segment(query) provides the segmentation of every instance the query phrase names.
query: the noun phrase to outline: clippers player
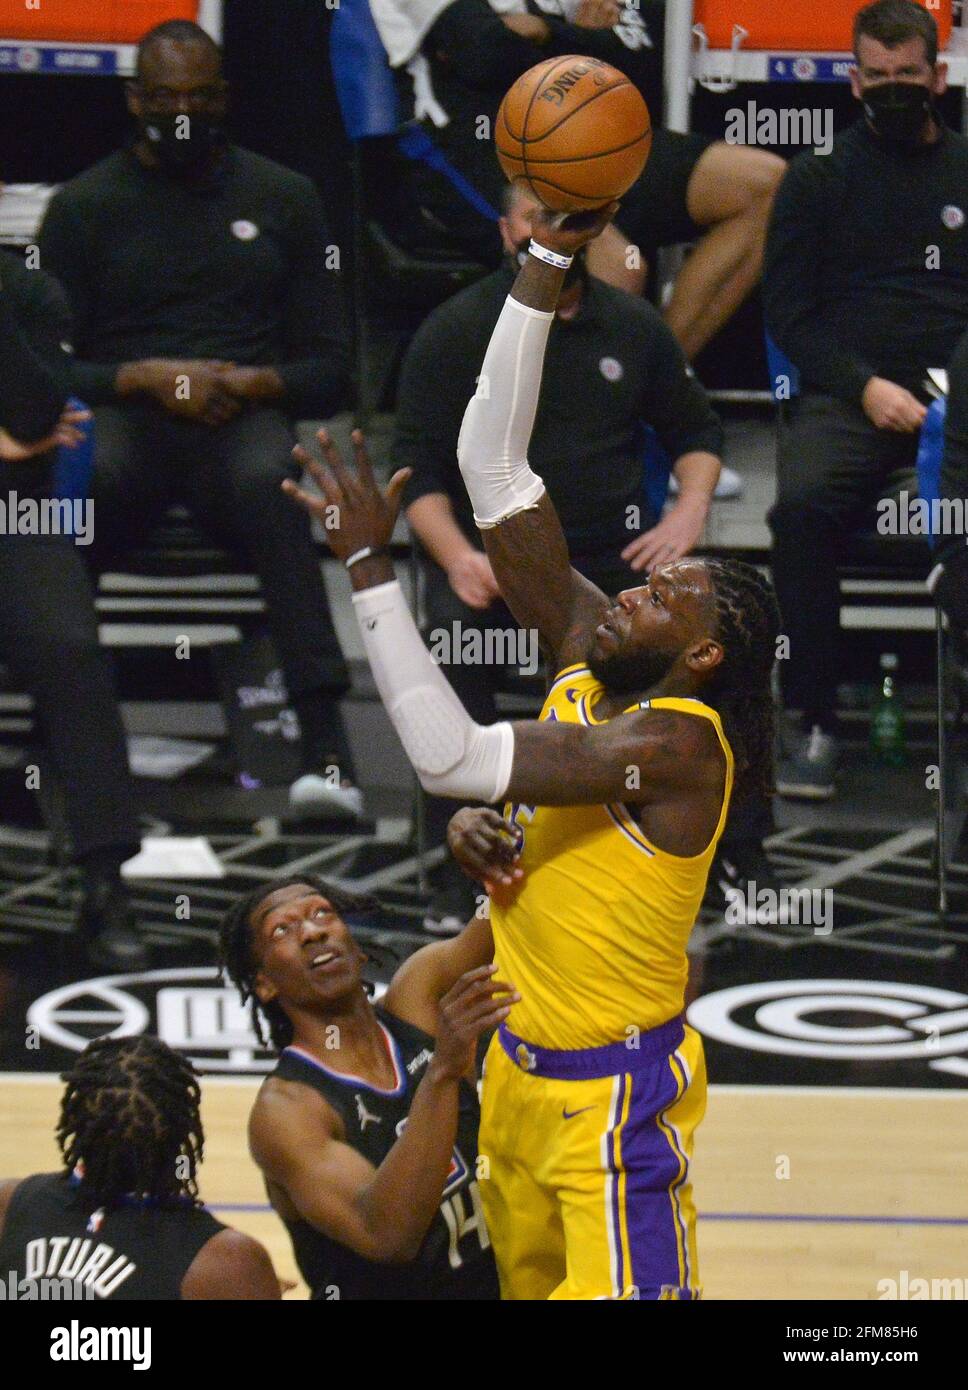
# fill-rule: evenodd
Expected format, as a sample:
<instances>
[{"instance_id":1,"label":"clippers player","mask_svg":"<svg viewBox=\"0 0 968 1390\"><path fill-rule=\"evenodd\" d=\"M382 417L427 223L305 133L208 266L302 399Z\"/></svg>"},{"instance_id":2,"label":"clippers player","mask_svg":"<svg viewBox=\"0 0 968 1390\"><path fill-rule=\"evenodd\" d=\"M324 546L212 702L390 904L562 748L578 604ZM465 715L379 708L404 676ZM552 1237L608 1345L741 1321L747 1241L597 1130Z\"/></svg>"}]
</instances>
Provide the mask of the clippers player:
<instances>
[{"instance_id":1,"label":"clippers player","mask_svg":"<svg viewBox=\"0 0 968 1390\"><path fill-rule=\"evenodd\" d=\"M770 685L778 623L773 591L754 569L735 561L688 559L652 569L648 583L610 599L572 569L555 509L527 460L548 333L571 255L606 225L615 206L562 220L536 210L530 252L495 327L458 442L460 466L502 595L522 628L536 628L555 677L539 721L476 725L422 644L386 551L409 470L399 470L381 495L358 432L354 474L322 432L327 469L296 452L321 484L321 499L285 483L284 490L314 515L338 506L339 529L326 532L330 546L350 570L361 633L380 694L426 791L489 802L508 797L519 835L523 878L516 888L491 894L496 963L523 995L489 1047L483 1086L481 1144L491 1176L481 1187L504 1297L693 1299L699 1296L690 1166L694 1131L705 1110L705 1071L701 1039L683 1020L688 944L731 798L735 752L739 796L767 794L771 773L773 708Z\"/></svg>"},{"instance_id":2,"label":"clippers player","mask_svg":"<svg viewBox=\"0 0 968 1390\"><path fill-rule=\"evenodd\" d=\"M14 1273L20 1300L48 1297L126 1300L267 1300L280 1298L280 1286L267 1251L253 1238L223 1225L203 1209L197 1194L196 1173L205 1143L199 1115L200 1088L190 1062L156 1038L101 1038L90 1043L67 1076L57 1134L66 1169L0 1184L0 1269Z\"/></svg>"},{"instance_id":3,"label":"clippers player","mask_svg":"<svg viewBox=\"0 0 968 1390\"><path fill-rule=\"evenodd\" d=\"M494 976L490 925L476 919L454 940L433 944L415 953L398 969L379 1007L371 1005L361 976L365 957L346 924L364 904L320 880L305 874L257 889L235 905L221 925L222 960L243 1001L251 1000L254 1029L262 1039L264 1021L281 1055L277 1067L261 1088L248 1125L251 1153L263 1172L270 1201L289 1231L299 1267L315 1299L497 1299L498 1285L478 1184L478 1124L475 1055L478 1039L505 1019L518 996Z\"/></svg>"}]
</instances>

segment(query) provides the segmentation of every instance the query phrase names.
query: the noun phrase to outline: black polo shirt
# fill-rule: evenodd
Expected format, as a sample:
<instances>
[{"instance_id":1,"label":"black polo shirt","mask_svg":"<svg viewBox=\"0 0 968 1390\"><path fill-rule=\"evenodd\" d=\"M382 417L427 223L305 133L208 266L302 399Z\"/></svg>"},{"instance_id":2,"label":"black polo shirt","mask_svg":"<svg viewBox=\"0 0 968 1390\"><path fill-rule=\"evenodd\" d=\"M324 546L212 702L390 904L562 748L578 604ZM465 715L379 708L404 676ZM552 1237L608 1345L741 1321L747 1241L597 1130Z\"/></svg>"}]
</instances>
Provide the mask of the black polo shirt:
<instances>
[{"instance_id":1,"label":"black polo shirt","mask_svg":"<svg viewBox=\"0 0 968 1390\"><path fill-rule=\"evenodd\" d=\"M767 322L780 347L800 369L805 387L858 403L868 380L875 375L894 381L926 400L922 386L926 369L946 364L968 324L968 138L943 126L938 141L910 151L895 149L878 139L862 119L836 137L829 155L803 154L793 160L777 195L767 243L762 295Z\"/></svg>"},{"instance_id":2,"label":"black polo shirt","mask_svg":"<svg viewBox=\"0 0 968 1390\"><path fill-rule=\"evenodd\" d=\"M690 373L678 343L656 310L648 303L595 279L588 279L578 313L572 321L554 320L549 338L537 414L529 451L530 466L541 476L558 511L573 553L596 554L623 548L632 537L626 507L643 504L643 422L653 426L673 460L696 449L720 454L723 440L722 427L698 381ZM400 380L392 465L415 470L406 494L407 505L429 493L446 493L466 534L476 541L478 534L457 462L456 447L464 412L474 390L492 332L514 280L514 271L507 265L451 298L425 320L408 350Z\"/></svg>"},{"instance_id":3,"label":"black polo shirt","mask_svg":"<svg viewBox=\"0 0 968 1390\"><path fill-rule=\"evenodd\" d=\"M287 387L283 407L294 413L327 416L342 406L348 380L347 336L338 281L338 249L330 240L318 194L308 179L244 148L229 146L210 176L194 182L145 167L129 148L118 151L65 184L51 200L40 234L41 263L64 284L74 317L76 354L74 390L90 406L115 400L114 379L120 363L154 357L222 359L243 366L275 366Z\"/></svg>"}]
</instances>

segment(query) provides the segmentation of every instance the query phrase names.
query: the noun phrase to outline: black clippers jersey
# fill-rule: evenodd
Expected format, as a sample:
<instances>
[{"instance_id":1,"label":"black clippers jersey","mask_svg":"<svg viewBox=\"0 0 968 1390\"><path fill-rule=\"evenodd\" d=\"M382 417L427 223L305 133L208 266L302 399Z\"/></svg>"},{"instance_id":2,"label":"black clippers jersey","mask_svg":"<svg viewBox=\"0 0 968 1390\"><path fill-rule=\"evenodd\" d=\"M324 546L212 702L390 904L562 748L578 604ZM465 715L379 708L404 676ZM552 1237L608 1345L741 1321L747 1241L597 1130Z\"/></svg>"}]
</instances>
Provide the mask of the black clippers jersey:
<instances>
[{"instance_id":1,"label":"black clippers jersey","mask_svg":"<svg viewBox=\"0 0 968 1390\"><path fill-rule=\"evenodd\" d=\"M370 1262L302 1220L286 1222L300 1270L316 1300L497 1299L498 1284L476 1176L479 1107L475 1091L465 1080L460 1082L457 1140L440 1205L416 1258L405 1265ZM273 1075L314 1088L337 1112L343 1121L346 1142L378 1168L405 1125L414 1093L433 1054L434 1038L378 1008L376 1012L396 1071L397 1083L393 1091L382 1091L354 1077L329 1070L319 1059L297 1047L285 1048Z\"/></svg>"},{"instance_id":2,"label":"black clippers jersey","mask_svg":"<svg viewBox=\"0 0 968 1390\"><path fill-rule=\"evenodd\" d=\"M0 1243L0 1270L13 1273L21 1286L17 1295L20 1299L51 1297L48 1281L60 1281L60 1297L126 1300L179 1300L182 1280L202 1247L225 1226L209 1214L187 1202L157 1207L136 1203L91 1212L79 1200L75 1182L64 1173L38 1174L19 1182L9 1202Z\"/></svg>"}]
</instances>

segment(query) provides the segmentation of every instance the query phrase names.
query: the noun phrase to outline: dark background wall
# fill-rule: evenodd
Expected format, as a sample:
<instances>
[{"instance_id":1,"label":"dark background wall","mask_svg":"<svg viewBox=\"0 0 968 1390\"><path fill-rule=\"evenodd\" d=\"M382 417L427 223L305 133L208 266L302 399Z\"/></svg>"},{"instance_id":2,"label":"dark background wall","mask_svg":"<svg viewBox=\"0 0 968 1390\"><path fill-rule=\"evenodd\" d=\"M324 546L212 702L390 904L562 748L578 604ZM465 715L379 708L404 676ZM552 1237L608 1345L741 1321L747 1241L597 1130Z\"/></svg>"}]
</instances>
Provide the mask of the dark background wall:
<instances>
[{"instance_id":1,"label":"dark background wall","mask_svg":"<svg viewBox=\"0 0 968 1390\"><path fill-rule=\"evenodd\" d=\"M328 59L328 35L333 12L320 0L226 0L224 36L227 74L232 86L230 133L238 142L307 174L317 183L326 207L332 234L350 255L348 151L339 116ZM0 80L0 181L60 183L116 148L130 133L120 78L1 75ZM857 117L857 106L844 84L792 84L744 86L731 93L713 94L697 88L693 104L693 128L723 136L729 110L754 99L759 107L831 107L838 131ZM762 345L762 310L756 293L699 360L696 367L706 386L766 386L766 368ZM957 128L960 123L959 97L953 93L943 102L944 115ZM777 151L788 159L797 152L794 148Z\"/></svg>"}]
</instances>

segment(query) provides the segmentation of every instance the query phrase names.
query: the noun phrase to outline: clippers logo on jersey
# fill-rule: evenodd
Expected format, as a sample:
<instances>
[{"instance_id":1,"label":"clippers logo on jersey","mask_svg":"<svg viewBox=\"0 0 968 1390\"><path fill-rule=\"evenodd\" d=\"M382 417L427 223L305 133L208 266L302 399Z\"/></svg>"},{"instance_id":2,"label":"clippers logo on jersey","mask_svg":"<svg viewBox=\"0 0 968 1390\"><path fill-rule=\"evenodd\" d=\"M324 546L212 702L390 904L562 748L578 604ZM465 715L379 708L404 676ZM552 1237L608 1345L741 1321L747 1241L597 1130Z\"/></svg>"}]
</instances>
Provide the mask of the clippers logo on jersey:
<instances>
[{"instance_id":1,"label":"clippers logo on jersey","mask_svg":"<svg viewBox=\"0 0 968 1390\"><path fill-rule=\"evenodd\" d=\"M470 1170L458 1147L455 1144L441 1198L446 1198L453 1192L462 1185L469 1175ZM407 1117L405 1117L396 1125L396 1132L397 1138L401 1135L407 1123Z\"/></svg>"},{"instance_id":2,"label":"clippers logo on jersey","mask_svg":"<svg viewBox=\"0 0 968 1390\"><path fill-rule=\"evenodd\" d=\"M965 224L965 213L961 208L955 205L946 205L942 210L941 216L943 224L948 230L958 230Z\"/></svg>"}]
</instances>

